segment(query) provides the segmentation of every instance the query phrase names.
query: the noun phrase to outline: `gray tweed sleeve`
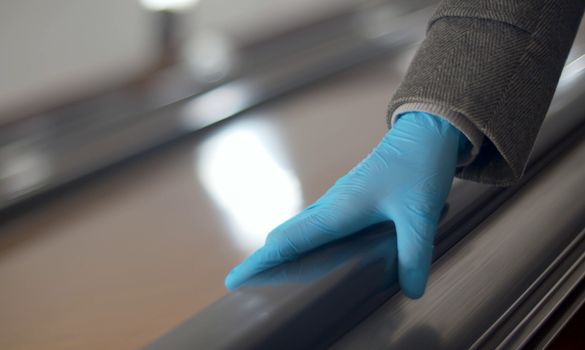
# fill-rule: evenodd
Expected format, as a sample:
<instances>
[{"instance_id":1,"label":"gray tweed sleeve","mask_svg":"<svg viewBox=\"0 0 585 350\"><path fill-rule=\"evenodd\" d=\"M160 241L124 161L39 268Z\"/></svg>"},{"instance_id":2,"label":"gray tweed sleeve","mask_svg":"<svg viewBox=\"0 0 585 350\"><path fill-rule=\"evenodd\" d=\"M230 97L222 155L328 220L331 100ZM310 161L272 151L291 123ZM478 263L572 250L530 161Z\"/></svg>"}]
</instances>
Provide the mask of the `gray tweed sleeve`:
<instances>
[{"instance_id":1,"label":"gray tweed sleeve","mask_svg":"<svg viewBox=\"0 0 585 350\"><path fill-rule=\"evenodd\" d=\"M444 0L429 22L426 37L414 58L403 81L389 104L388 121L390 125L403 112L415 110L436 114L447 119L464 133L473 145L473 154L457 168L457 177L497 185L509 185L521 177L539 129L549 106L565 61L573 41L585 7L585 0Z\"/></svg>"}]
</instances>

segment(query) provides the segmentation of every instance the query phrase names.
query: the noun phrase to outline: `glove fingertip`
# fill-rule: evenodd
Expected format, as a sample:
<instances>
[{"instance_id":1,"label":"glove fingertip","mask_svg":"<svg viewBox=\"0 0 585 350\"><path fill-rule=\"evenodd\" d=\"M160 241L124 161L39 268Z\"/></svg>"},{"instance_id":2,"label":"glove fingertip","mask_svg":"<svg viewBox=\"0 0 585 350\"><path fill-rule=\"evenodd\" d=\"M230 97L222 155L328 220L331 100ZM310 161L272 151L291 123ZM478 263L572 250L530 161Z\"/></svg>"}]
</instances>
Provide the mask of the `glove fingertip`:
<instances>
[{"instance_id":1,"label":"glove fingertip","mask_svg":"<svg viewBox=\"0 0 585 350\"><path fill-rule=\"evenodd\" d=\"M418 299L423 296L425 291L428 277L428 275L422 271L418 270L412 270L410 271L405 271L399 275L401 288L404 294L411 299Z\"/></svg>"},{"instance_id":2,"label":"glove fingertip","mask_svg":"<svg viewBox=\"0 0 585 350\"><path fill-rule=\"evenodd\" d=\"M228 273L224 280L225 287L230 291L233 291L238 288L241 283L240 282L236 271L237 267L235 269Z\"/></svg>"}]
</instances>

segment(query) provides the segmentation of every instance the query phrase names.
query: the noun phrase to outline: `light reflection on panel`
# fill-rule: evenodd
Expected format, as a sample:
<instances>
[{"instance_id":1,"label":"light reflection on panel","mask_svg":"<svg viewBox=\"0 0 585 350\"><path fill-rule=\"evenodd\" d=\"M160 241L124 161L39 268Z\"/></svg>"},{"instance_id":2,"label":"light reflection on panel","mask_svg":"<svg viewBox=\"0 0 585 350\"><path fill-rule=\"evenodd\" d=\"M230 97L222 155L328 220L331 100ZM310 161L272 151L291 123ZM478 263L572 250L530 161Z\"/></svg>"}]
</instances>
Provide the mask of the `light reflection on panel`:
<instances>
[{"instance_id":1,"label":"light reflection on panel","mask_svg":"<svg viewBox=\"0 0 585 350\"><path fill-rule=\"evenodd\" d=\"M576 79L585 69L585 55L583 55L565 65L559 80L558 87L562 89L568 85Z\"/></svg>"},{"instance_id":2,"label":"light reflection on panel","mask_svg":"<svg viewBox=\"0 0 585 350\"><path fill-rule=\"evenodd\" d=\"M283 161L267 141L268 134L254 126L240 126L227 128L201 145L196 156L196 172L208 193L226 215L231 225L236 243L245 251L249 251L262 245L268 232L282 222L298 212L302 204L302 195L299 180L291 170L283 166Z\"/></svg>"},{"instance_id":3,"label":"light reflection on panel","mask_svg":"<svg viewBox=\"0 0 585 350\"><path fill-rule=\"evenodd\" d=\"M205 93L187 103L183 108L181 116L181 122L184 127L191 130L196 130L220 121L240 111L250 103L253 87L249 86L240 82L234 82L216 88Z\"/></svg>"},{"instance_id":4,"label":"light reflection on panel","mask_svg":"<svg viewBox=\"0 0 585 350\"><path fill-rule=\"evenodd\" d=\"M50 178L51 174L51 165L48 155L42 152L40 148L36 147L26 140L21 140L10 144L4 145L0 145L0 207L6 202L11 199L17 198L22 195L25 195L38 189L45 185Z\"/></svg>"}]
</instances>

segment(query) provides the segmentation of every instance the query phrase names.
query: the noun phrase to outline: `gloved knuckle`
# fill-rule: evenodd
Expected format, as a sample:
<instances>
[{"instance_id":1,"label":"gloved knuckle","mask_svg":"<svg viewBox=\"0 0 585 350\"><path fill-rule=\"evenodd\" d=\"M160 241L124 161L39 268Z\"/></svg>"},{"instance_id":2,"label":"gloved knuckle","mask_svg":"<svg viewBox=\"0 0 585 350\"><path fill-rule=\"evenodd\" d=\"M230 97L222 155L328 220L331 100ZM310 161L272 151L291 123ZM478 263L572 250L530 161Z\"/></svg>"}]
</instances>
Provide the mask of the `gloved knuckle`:
<instances>
[{"instance_id":1,"label":"gloved knuckle","mask_svg":"<svg viewBox=\"0 0 585 350\"><path fill-rule=\"evenodd\" d=\"M322 233L328 234L335 230L331 228L329 216L326 212L321 212L319 213L313 213L307 217L306 221L306 225L313 228Z\"/></svg>"},{"instance_id":2,"label":"gloved knuckle","mask_svg":"<svg viewBox=\"0 0 585 350\"><path fill-rule=\"evenodd\" d=\"M436 221L436 213L435 206L432 202L428 201L417 201L406 204L406 208L410 215L416 217L418 222L427 222L431 223Z\"/></svg>"},{"instance_id":3,"label":"gloved knuckle","mask_svg":"<svg viewBox=\"0 0 585 350\"><path fill-rule=\"evenodd\" d=\"M271 243L275 241L276 240L277 232L276 230L272 230L266 237L265 243Z\"/></svg>"}]
</instances>

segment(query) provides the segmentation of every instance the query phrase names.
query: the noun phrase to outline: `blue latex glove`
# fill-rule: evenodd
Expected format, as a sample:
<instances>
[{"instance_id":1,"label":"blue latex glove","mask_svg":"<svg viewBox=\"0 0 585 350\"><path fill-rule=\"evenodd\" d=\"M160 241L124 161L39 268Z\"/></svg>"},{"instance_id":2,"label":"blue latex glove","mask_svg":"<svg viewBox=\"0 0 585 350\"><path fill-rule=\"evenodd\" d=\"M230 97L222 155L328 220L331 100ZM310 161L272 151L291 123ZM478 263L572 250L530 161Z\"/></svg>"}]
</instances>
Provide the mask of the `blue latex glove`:
<instances>
[{"instance_id":1,"label":"blue latex glove","mask_svg":"<svg viewBox=\"0 0 585 350\"><path fill-rule=\"evenodd\" d=\"M255 274L284 262L294 259L301 254L332 241L343 238L371 225L391 219L396 226L399 282L404 293L411 298L418 298L424 293L432 256L433 242L441 212L453 180L460 143L465 137L445 120L423 112L410 112L402 115L370 155L339 180L318 200L299 214L279 226L268 235L265 245L232 270L226 278L225 283L228 289L233 290Z\"/></svg>"}]
</instances>

